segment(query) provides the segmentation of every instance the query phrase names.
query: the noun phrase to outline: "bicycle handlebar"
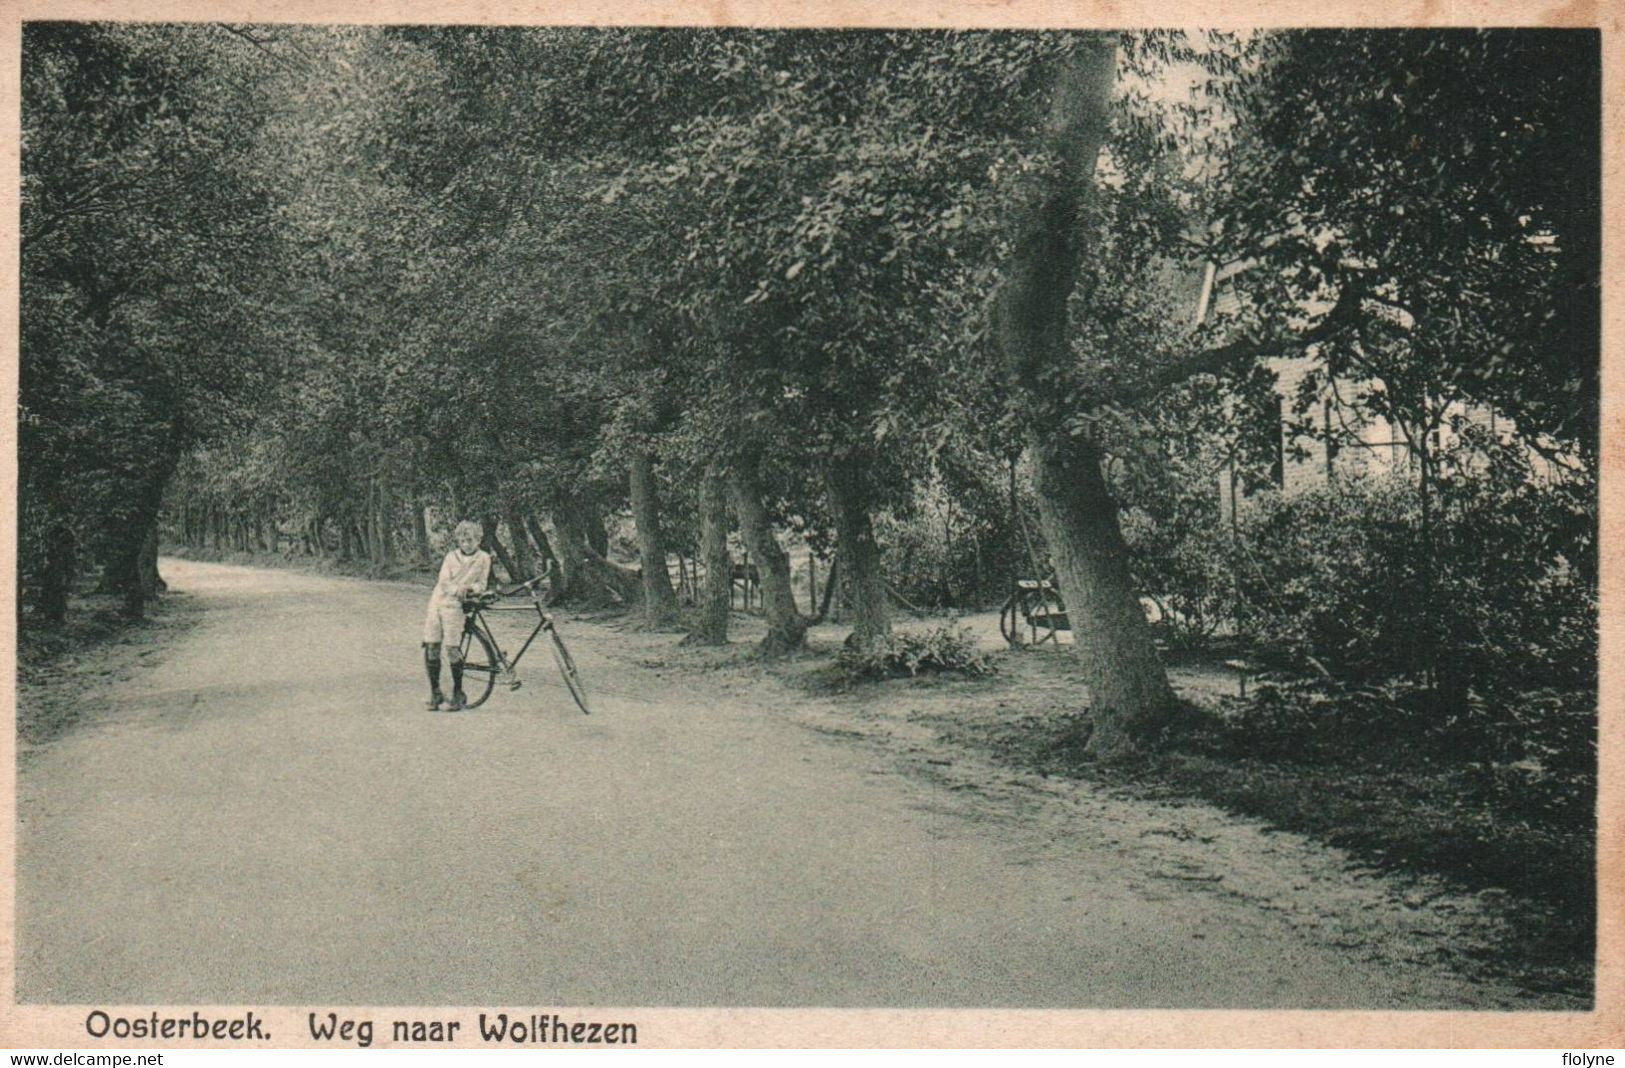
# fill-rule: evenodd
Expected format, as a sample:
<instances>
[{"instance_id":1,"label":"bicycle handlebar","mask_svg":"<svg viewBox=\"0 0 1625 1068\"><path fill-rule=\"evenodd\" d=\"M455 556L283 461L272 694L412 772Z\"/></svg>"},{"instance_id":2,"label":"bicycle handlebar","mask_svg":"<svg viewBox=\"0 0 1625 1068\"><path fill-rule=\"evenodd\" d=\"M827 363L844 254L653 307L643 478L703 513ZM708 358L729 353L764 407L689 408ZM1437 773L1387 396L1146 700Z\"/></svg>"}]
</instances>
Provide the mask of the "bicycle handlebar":
<instances>
[{"instance_id":1,"label":"bicycle handlebar","mask_svg":"<svg viewBox=\"0 0 1625 1068\"><path fill-rule=\"evenodd\" d=\"M523 583L504 589L487 590L469 597L464 598L464 603L470 605L477 604L481 606L489 606L504 598L518 595L527 592L534 592L535 588L542 582L545 576L539 575Z\"/></svg>"}]
</instances>

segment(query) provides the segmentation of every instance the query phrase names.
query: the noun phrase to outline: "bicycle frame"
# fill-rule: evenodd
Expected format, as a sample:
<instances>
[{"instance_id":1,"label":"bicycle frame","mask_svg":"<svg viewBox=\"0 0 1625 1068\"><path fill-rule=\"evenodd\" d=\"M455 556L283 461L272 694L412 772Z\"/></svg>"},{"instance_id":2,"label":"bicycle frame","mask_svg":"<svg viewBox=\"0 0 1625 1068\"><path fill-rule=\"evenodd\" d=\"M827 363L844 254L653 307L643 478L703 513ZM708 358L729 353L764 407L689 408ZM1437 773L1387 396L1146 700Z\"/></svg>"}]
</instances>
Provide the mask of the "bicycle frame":
<instances>
[{"instance_id":1,"label":"bicycle frame","mask_svg":"<svg viewBox=\"0 0 1625 1068\"><path fill-rule=\"evenodd\" d=\"M506 590L498 588L464 600L465 624L464 648L474 637L490 659L465 664L465 671L472 669L484 682L484 689L467 707L478 707L488 696L499 675L510 689L517 689L521 684L516 671L517 664L545 630L550 637L550 646L565 686L576 705L583 713L590 714L587 697L573 659L559 634L552 617L546 612L537 589L544 577L540 576ZM502 650L485 613L525 613L536 611L538 622L518 651L511 658ZM502 603L506 600L521 594L529 594L529 604Z\"/></svg>"},{"instance_id":2,"label":"bicycle frame","mask_svg":"<svg viewBox=\"0 0 1625 1068\"><path fill-rule=\"evenodd\" d=\"M541 579L534 579L511 589L497 591L499 598L513 597L523 591L530 595L529 603L505 605L500 600L493 603L475 602L473 607L467 610L468 620L486 635L498 656L501 667L507 671L513 671L524 654L542 632L552 626L552 620L543 607L536 586ZM502 649L499 641L484 617L487 612L498 614L527 613L533 610L538 614L538 622L517 653L510 658Z\"/></svg>"}]
</instances>

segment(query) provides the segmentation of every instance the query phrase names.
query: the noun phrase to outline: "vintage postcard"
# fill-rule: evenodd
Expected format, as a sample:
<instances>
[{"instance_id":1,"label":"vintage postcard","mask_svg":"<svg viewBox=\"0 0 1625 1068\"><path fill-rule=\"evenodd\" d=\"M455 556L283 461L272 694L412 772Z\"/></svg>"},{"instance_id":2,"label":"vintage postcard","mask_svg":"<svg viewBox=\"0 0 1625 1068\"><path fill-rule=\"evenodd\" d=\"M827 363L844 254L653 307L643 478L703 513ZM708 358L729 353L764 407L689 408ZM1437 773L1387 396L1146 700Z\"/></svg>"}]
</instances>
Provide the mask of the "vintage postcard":
<instances>
[{"instance_id":1,"label":"vintage postcard","mask_svg":"<svg viewBox=\"0 0 1625 1068\"><path fill-rule=\"evenodd\" d=\"M4 9L4 335L7 599L0 642L13 718L0 763L0 1047L479 1048L860 1046L1463 1046L1604 1049L1622 1046L1620 745L1617 527L1619 198L1621 12L1606 5L1414 4L413 4L16 2Z\"/></svg>"}]
</instances>

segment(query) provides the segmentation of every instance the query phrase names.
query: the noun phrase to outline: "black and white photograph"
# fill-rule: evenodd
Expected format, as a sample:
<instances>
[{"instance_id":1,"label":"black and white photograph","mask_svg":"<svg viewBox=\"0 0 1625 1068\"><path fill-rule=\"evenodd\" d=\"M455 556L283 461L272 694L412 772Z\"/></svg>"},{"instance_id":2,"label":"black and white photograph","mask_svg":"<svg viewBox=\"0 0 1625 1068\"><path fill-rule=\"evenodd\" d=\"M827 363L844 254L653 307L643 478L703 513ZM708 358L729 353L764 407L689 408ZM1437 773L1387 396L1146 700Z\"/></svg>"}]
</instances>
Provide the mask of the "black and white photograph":
<instances>
[{"instance_id":1,"label":"black and white photograph","mask_svg":"<svg viewBox=\"0 0 1625 1068\"><path fill-rule=\"evenodd\" d=\"M15 760L10 1012L49 1045L202 1044L408 1048L755 1044L748 1034L662 1021L665 1009L846 1010L1193 1010L1455 1013L1454 1042L1513 1013L1583 1014L1592 1045L1623 1043L1598 970L1599 913L1619 924L1618 890L1600 895L1599 736L1603 346L1604 34L1597 26L977 28L70 19L38 11L21 19L14 482ZM992 1030L957 1014L917 1043L1045 1044L1063 1031ZM860 1044L861 1021L811 1014L792 1044Z\"/></svg>"}]
</instances>

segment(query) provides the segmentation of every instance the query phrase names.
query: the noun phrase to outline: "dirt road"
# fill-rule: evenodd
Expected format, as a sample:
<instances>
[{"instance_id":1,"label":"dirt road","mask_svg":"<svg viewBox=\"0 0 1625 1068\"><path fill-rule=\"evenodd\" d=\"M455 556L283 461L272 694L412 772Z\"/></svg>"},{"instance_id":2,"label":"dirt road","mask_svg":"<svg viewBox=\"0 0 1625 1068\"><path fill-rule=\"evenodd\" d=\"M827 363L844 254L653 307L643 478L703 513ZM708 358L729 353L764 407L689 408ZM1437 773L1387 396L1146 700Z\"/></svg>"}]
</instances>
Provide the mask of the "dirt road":
<instances>
[{"instance_id":1,"label":"dirt road","mask_svg":"<svg viewBox=\"0 0 1625 1068\"><path fill-rule=\"evenodd\" d=\"M745 688L642 665L639 654L677 640L566 620L562 627L596 696L594 716L576 713L540 655L521 666L528 686L464 715L425 712L417 638L425 592L408 586L166 560L166 579L201 609L199 622L125 681L77 685L91 707L77 728L23 755L19 779L19 997L26 1002L851 1006L1306 1007L1534 1007L1514 991L1447 971L1416 938L1417 915L1442 939L1455 921L1431 905L1406 906L1371 877L1352 877L1332 854L1215 814L1087 793L1024 799L907 773L869 742L818 729Z\"/></svg>"}]
</instances>

